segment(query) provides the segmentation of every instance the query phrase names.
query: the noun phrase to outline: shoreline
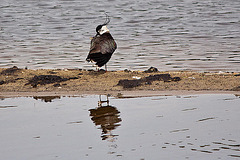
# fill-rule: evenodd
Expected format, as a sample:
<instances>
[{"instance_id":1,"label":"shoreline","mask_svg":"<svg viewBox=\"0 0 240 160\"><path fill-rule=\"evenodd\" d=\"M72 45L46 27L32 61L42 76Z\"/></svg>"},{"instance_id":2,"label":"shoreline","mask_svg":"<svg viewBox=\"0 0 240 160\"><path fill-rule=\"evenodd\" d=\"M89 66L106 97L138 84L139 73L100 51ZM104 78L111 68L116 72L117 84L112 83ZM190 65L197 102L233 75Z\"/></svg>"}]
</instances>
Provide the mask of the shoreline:
<instances>
[{"instance_id":1,"label":"shoreline","mask_svg":"<svg viewBox=\"0 0 240 160\"><path fill-rule=\"evenodd\" d=\"M99 71L75 69L41 69L35 70L27 69L23 69L16 67L10 68L0 68L0 97L10 97L33 96L73 96L90 95L109 94L114 96L123 97L145 96L174 95L203 94L235 94L240 95L240 72L223 72L213 73L209 72L179 71L172 71L166 72L158 71L156 68L152 67L145 71L132 71L128 70L120 71L110 71L106 72L103 70Z\"/></svg>"},{"instance_id":2,"label":"shoreline","mask_svg":"<svg viewBox=\"0 0 240 160\"><path fill-rule=\"evenodd\" d=\"M82 96L101 95L109 95L118 98L132 98L145 97L164 96L177 96L196 95L206 95L229 94L233 95L240 96L240 91L196 91L177 90L173 91L85 91L81 92L75 91L52 92L0 92L0 98L8 98L27 97L51 97L55 96L64 97L78 97Z\"/></svg>"}]
</instances>

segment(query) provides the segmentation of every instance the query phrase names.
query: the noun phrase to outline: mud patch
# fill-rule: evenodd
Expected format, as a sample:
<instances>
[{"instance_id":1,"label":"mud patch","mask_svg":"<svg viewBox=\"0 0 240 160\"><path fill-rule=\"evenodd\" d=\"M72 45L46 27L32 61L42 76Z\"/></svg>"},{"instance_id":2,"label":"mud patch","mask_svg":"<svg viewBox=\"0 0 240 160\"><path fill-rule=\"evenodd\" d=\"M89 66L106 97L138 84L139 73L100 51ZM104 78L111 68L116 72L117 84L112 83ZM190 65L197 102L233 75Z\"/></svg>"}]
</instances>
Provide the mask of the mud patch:
<instances>
[{"instance_id":1,"label":"mud patch","mask_svg":"<svg viewBox=\"0 0 240 160\"><path fill-rule=\"evenodd\" d=\"M182 79L179 77L174 77L172 78L170 74L157 74L155 75L151 75L147 77L141 78L143 79L131 80L126 79L122 80L119 80L118 84L116 85L122 86L124 88L132 88L140 86L146 84L151 85L153 81L161 81L168 82L173 81L177 82L175 81L179 81Z\"/></svg>"},{"instance_id":2,"label":"mud patch","mask_svg":"<svg viewBox=\"0 0 240 160\"><path fill-rule=\"evenodd\" d=\"M22 78L15 78L17 79L12 79L4 81L5 80L0 80L0 85L11 83L14 83L18 80L24 79Z\"/></svg>"},{"instance_id":3,"label":"mud patch","mask_svg":"<svg viewBox=\"0 0 240 160\"><path fill-rule=\"evenodd\" d=\"M13 66L14 67L3 70L0 74L1 75L12 75L21 70L22 69L17 68L19 67Z\"/></svg>"},{"instance_id":4,"label":"mud patch","mask_svg":"<svg viewBox=\"0 0 240 160\"><path fill-rule=\"evenodd\" d=\"M124 88L132 88L137 87L141 85L142 85L143 81L141 79L139 80L131 80L125 79L123 80L119 80L118 84L116 85L122 86Z\"/></svg>"},{"instance_id":5,"label":"mud patch","mask_svg":"<svg viewBox=\"0 0 240 160\"><path fill-rule=\"evenodd\" d=\"M33 88L37 87L38 84L43 85L49 84L57 82L62 82L67 81L71 79L79 79L76 77L64 78L59 76L53 75L38 75L40 76L35 76L31 79L30 79L28 83L24 84L26 85L30 85L29 84L33 87L35 87Z\"/></svg>"}]
</instances>

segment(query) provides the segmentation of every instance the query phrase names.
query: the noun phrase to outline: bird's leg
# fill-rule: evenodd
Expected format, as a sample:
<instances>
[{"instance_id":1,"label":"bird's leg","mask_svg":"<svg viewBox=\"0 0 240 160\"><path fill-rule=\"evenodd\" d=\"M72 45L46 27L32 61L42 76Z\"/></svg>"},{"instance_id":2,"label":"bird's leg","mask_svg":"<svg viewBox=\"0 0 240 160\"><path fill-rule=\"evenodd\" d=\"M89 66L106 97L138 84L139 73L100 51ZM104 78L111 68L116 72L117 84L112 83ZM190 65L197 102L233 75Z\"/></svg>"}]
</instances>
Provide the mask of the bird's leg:
<instances>
[{"instance_id":1,"label":"bird's leg","mask_svg":"<svg viewBox=\"0 0 240 160\"><path fill-rule=\"evenodd\" d=\"M101 95L99 95L98 107L102 107Z\"/></svg>"},{"instance_id":2,"label":"bird's leg","mask_svg":"<svg viewBox=\"0 0 240 160\"><path fill-rule=\"evenodd\" d=\"M107 64L105 64L105 72L107 72Z\"/></svg>"},{"instance_id":3,"label":"bird's leg","mask_svg":"<svg viewBox=\"0 0 240 160\"><path fill-rule=\"evenodd\" d=\"M107 104L109 107L109 101L108 96L110 95L107 95Z\"/></svg>"},{"instance_id":4,"label":"bird's leg","mask_svg":"<svg viewBox=\"0 0 240 160\"><path fill-rule=\"evenodd\" d=\"M99 71L100 67L97 66L96 69L96 71L100 72Z\"/></svg>"},{"instance_id":5,"label":"bird's leg","mask_svg":"<svg viewBox=\"0 0 240 160\"><path fill-rule=\"evenodd\" d=\"M109 106L109 98L108 100L109 95L107 95L107 100L103 101L105 100L102 101L101 99L101 95L99 95L98 107L102 107L103 102L104 103L107 103L107 106Z\"/></svg>"}]
</instances>

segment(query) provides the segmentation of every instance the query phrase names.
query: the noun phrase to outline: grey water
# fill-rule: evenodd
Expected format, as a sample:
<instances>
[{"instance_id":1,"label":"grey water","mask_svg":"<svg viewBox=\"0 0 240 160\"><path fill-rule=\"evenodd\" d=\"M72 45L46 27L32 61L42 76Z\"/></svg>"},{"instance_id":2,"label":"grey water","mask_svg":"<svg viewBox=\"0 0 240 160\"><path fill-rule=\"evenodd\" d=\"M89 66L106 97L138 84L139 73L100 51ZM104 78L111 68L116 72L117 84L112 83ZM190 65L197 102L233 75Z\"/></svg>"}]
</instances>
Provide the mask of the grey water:
<instances>
[{"instance_id":1,"label":"grey water","mask_svg":"<svg viewBox=\"0 0 240 160\"><path fill-rule=\"evenodd\" d=\"M107 100L106 96L101 97L103 103L99 103L100 100L98 95L91 96L71 97L48 96L36 97L4 98L0 99L0 159L29 160L48 160L57 159L61 160L72 159L88 159L92 160L101 159L147 160L172 159L191 159L196 160L209 159L213 160L218 159L240 159L240 139L239 135L240 131L239 121L240 107L240 99L239 95L224 94L215 95L162 96L120 99L113 97L109 97L108 103L103 101Z\"/></svg>"},{"instance_id":2,"label":"grey water","mask_svg":"<svg viewBox=\"0 0 240 160\"><path fill-rule=\"evenodd\" d=\"M95 29L97 25L102 24L105 20L105 12L111 17L111 21L108 27L111 33L117 42L118 48L108 64L110 70L116 70L131 69L144 70L152 66L159 68L159 70L190 70L213 71L240 71L240 0L207 0L203 1L191 0L152 0L148 1L142 0L135 1L123 0L119 1L109 0L105 1L65 0L1 0L0 7L0 67L10 67L14 66L23 67L27 67L31 69L50 68L74 68L93 69L92 65L85 62L85 60L89 50L90 38L95 35Z\"/></svg>"}]
</instances>

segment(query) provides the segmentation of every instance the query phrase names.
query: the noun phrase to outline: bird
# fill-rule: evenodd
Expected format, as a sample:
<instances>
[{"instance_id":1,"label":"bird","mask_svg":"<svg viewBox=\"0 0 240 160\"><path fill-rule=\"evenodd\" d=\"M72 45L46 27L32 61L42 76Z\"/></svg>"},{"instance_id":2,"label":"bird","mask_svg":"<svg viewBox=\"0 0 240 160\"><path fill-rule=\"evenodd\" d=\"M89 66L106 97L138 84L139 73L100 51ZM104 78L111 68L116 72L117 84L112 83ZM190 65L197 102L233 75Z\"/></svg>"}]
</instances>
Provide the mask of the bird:
<instances>
[{"instance_id":1,"label":"bird","mask_svg":"<svg viewBox=\"0 0 240 160\"><path fill-rule=\"evenodd\" d=\"M86 61L95 63L96 67L97 65L97 70L103 66L105 65L105 71L107 71L107 66L106 64L110 59L112 55L117 48L117 45L115 41L110 33L109 28L108 30L107 25L110 21L110 20L109 16L105 13L106 15L106 19L104 23L97 26L96 28L96 32L97 32L95 36L91 38L90 49L89 53L86 59Z\"/></svg>"}]
</instances>

